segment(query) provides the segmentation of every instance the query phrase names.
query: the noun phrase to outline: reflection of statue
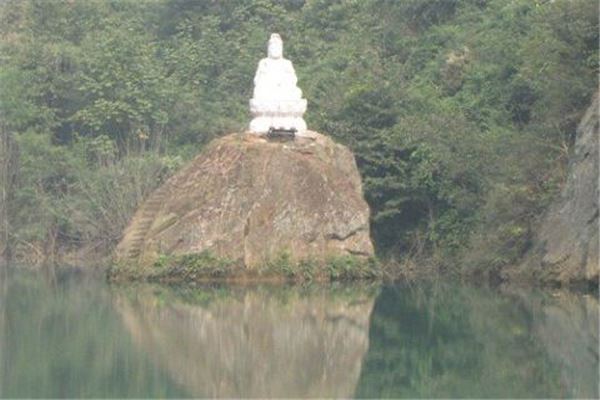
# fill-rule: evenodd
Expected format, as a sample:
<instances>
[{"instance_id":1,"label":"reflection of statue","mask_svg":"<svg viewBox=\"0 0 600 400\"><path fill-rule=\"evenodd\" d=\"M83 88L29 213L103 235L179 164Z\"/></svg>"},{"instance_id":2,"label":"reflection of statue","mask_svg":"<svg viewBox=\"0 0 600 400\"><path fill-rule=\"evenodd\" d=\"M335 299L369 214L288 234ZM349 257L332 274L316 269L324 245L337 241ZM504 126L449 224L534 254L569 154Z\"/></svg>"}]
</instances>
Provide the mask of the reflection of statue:
<instances>
[{"instance_id":1,"label":"reflection of statue","mask_svg":"<svg viewBox=\"0 0 600 400\"><path fill-rule=\"evenodd\" d=\"M344 291L326 290L303 290L299 288L232 288L227 290L206 288L177 291L164 288L140 287L134 295L119 296L116 302L117 308L135 344L156 363L156 368L165 369L191 397L264 398L348 398L353 396L360 373L363 358L368 348L370 314L376 292L369 288L353 287L351 295Z\"/></svg>"},{"instance_id":2,"label":"reflection of statue","mask_svg":"<svg viewBox=\"0 0 600 400\"><path fill-rule=\"evenodd\" d=\"M251 112L254 117L250 124L250 132L259 134L266 133L270 128L292 130L296 130L296 135L303 136L306 131L306 124L302 118L307 106L306 99L302 99L302 91L296 86L297 78L291 62L283 57L283 44L279 34L272 34L269 41L268 50L268 57L260 60L254 80L254 93L250 103Z\"/></svg>"}]
</instances>

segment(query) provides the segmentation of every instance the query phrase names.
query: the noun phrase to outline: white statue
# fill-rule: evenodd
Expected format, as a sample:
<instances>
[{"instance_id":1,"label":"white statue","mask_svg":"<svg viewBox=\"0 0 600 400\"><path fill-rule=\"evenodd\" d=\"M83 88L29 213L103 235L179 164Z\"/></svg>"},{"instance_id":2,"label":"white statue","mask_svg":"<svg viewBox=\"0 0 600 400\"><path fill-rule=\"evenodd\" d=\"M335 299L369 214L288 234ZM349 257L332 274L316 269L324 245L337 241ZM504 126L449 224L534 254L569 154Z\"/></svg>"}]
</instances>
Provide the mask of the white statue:
<instances>
[{"instance_id":1,"label":"white statue","mask_svg":"<svg viewBox=\"0 0 600 400\"><path fill-rule=\"evenodd\" d=\"M249 131L256 134L266 134L270 128L291 130L295 128L297 136L305 136L307 127L302 117L307 108L307 100L302 98L302 91L296 86L297 78L291 62L283 57L283 45L280 35L273 33L270 38L268 45L268 57L260 60L254 80L254 88L253 97L250 101L250 108L253 118L250 124Z\"/></svg>"}]
</instances>

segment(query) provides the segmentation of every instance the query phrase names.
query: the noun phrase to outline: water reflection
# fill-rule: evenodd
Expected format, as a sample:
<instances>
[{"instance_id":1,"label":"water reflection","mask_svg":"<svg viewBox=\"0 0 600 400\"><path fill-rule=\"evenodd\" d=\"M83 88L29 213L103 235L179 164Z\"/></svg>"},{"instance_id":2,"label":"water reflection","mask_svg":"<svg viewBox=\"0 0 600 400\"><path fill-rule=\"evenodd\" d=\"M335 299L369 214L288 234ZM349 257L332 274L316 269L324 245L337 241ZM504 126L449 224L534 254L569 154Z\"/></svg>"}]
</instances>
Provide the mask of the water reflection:
<instances>
[{"instance_id":1,"label":"water reflection","mask_svg":"<svg viewBox=\"0 0 600 400\"><path fill-rule=\"evenodd\" d=\"M357 286L299 288L276 286L252 287L211 287L180 289L155 286L108 287L102 280L80 275L43 275L20 271L0 280L0 397L360 397L364 398L507 397L598 397L598 322L599 304L596 296L508 287L498 290L451 284L409 286L405 285L376 288Z\"/></svg>"},{"instance_id":2,"label":"water reflection","mask_svg":"<svg viewBox=\"0 0 600 400\"><path fill-rule=\"evenodd\" d=\"M555 291L551 293L537 293L533 296L523 289L516 290L509 287L505 292L514 298L532 313L532 335L543 347L551 363L557 366L560 372L559 377L562 396L582 398L599 398L599 367L599 304L597 296L589 294L581 295L560 291Z\"/></svg>"},{"instance_id":3,"label":"water reflection","mask_svg":"<svg viewBox=\"0 0 600 400\"><path fill-rule=\"evenodd\" d=\"M369 319L375 296L374 290L358 287L333 289L329 288L296 289L277 287L243 288L212 288L177 290L156 287L140 289L117 297L116 307L139 349L148 354L194 397L324 397L345 398L353 396L361 369L362 359L368 348Z\"/></svg>"},{"instance_id":4,"label":"water reflection","mask_svg":"<svg viewBox=\"0 0 600 400\"><path fill-rule=\"evenodd\" d=\"M377 300L373 311L370 332L370 347L364 362L356 396L381 398L490 397L498 398L533 397L598 397L598 301L595 297L563 292L547 292L531 289L526 290L506 289L500 291L452 285L422 285L417 287L401 286L384 288Z\"/></svg>"},{"instance_id":5,"label":"water reflection","mask_svg":"<svg viewBox=\"0 0 600 400\"><path fill-rule=\"evenodd\" d=\"M72 398L95 397L113 398L132 397L180 397L185 394L171 381L169 376L149 360L145 354L134 351L129 335L124 329L111 303L111 295L101 278L72 274L47 274L37 271L13 271L1 282L0 303L0 398Z\"/></svg>"}]
</instances>

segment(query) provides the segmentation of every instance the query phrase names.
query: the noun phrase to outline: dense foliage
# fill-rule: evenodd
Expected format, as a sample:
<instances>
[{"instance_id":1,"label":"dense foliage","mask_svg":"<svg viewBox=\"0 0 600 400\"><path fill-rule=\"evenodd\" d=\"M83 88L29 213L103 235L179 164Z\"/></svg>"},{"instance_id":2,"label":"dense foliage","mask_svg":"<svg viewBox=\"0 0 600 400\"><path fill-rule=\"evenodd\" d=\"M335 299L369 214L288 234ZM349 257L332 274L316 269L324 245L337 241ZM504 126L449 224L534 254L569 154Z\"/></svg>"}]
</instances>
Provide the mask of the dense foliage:
<instances>
[{"instance_id":1,"label":"dense foliage","mask_svg":"<svg viewBox=\"0 0 600 400\"><path fill-rule=\"evenodd\" d=\"M350 146L355 152L373 217L373 234L380 255L392 257L427 256L437 261L462 259L491 271L517 259L530 243L531 225L564 181L565 164L577 122L598 85L598 6L596 0L372 0L232 0L220 2L206 0L116 1L6 1L0 5L0 104L3 197L0 207L4 235L0 239L18 255L43 256L84 248L110 249L139 201L211 138L244 128L249 119L247 102L251 95L253 74L270 32L279 32L284 39L286 57L293 61L310 107L306 117L309 126Z\"/></svg>"}]
</instances>

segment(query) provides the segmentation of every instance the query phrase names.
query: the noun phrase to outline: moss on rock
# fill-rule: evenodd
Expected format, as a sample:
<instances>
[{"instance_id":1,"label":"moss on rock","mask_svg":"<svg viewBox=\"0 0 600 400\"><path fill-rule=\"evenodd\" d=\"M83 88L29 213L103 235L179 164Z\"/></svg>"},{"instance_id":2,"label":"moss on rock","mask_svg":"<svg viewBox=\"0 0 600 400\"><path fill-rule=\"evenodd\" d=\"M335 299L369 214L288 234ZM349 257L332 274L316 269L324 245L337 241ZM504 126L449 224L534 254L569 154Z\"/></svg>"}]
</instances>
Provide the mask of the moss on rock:
<instances>
[{"instance_id":1,"label":"moss on rock","mask_svg":"<svg viewBox=\"0 0 600 400\"><path fill-rule=\"evenodd\" d=\"M219 257L207 251L198 254L174 255L160 255L152 266L141 267L135 264L119 263L112 266L108 273L109 280L114 282L123 281L141 281L175 283L215 281L287 281L294 282L372 280L379 280L382 276L382 270L378 261L373 257L365 258L348 255L331 257L326 260L305 259L297 261L292 260L288 253L281 253L276 257L251 270L246 269L243 264L224 258Z\"/></svg>"}]
</instances>

